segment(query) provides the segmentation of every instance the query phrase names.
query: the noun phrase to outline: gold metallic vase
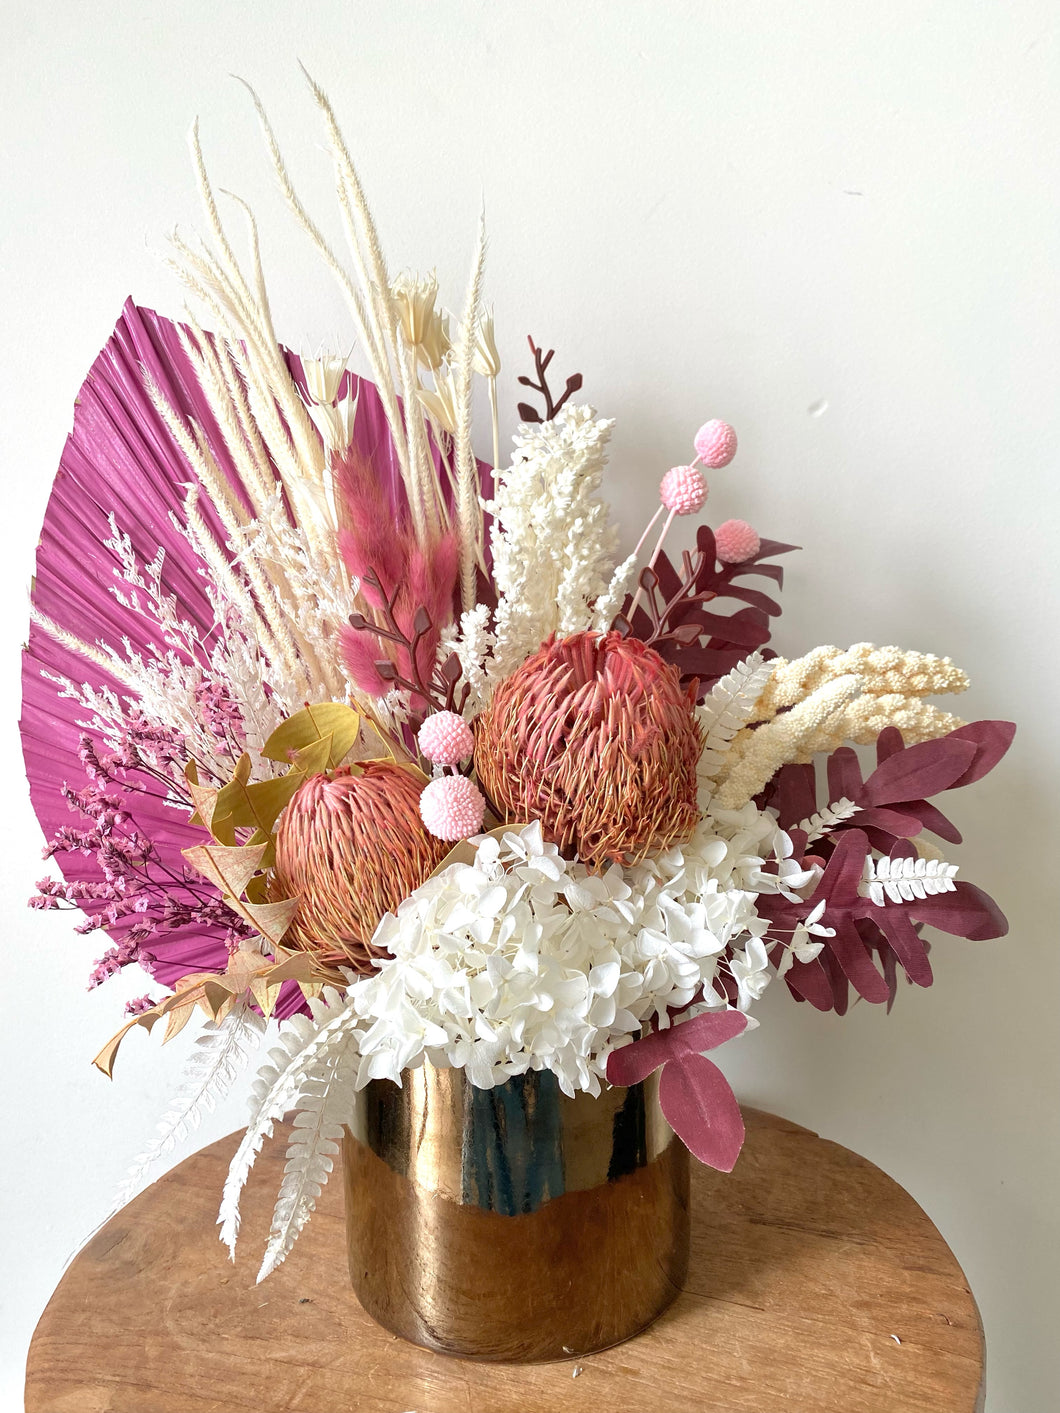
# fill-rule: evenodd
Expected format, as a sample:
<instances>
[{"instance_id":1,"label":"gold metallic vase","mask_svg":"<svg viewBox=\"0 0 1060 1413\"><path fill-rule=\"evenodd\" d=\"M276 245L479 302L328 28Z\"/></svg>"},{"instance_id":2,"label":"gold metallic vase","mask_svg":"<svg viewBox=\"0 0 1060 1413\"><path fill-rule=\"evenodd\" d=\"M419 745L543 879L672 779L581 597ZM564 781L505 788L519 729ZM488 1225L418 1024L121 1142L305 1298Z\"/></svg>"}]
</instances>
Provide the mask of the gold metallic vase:
<instances>
[{"instance_id":1,"label":"gold metallic vase","mask_svg":"<svg viewBox=\"0 0 1060 1413\"><path fill-rule=\"evenodd\" d=\"M401 1087L387 1080L372 1081L362 1093L343 1145L350 1276L362 1305L382 1326L414 1343L452 1355L498 1361L549 1360L590 1353L623 1341L652 1323L681 1289L688 1262L688 1154L658 1108L657 1076L637 1086L567 1099L549 1071L517 1077L490 1091L472 1087L463 1069L405 1071Z\"/></svg>"}]
</instances>

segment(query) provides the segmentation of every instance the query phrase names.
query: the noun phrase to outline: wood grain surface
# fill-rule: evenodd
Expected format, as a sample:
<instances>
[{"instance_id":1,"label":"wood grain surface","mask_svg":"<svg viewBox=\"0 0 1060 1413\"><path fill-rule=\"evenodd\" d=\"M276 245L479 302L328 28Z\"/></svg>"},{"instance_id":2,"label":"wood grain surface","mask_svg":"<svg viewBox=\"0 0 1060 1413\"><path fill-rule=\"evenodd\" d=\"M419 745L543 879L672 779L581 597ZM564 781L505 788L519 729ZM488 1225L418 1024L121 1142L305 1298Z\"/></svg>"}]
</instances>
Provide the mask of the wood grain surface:
<instances>
[{"instance_id":1,"label":"wood grain surface","mask_svg":"<svg viewBox=\"0 0 1060 1413\"><path fill-rule=\"evenodd\" d=\"M791 1123L747 1110L748 1142L732 1176L693 1165L693 1259L683 1295L648 1332L604 1354L549 1365L501 1366L454 1360L419 1349L386 1333L364 1315L351 1292L346 1271L341 1182L333 1180L287 1263L261 1287L254 1282L282 1169L283 1137L260 1158L246 1197L238 1264L229 1264L213 1223L234 1136L196 1153L125 1208L80 1253L61 1281L36 1330L27 1369L26 1413L482 1413L625 1413L662 1409L670 1413L973 1413L982 1403L983 1345L978 1310L959 1266L932 1223L903 1189L864 1159Z\"/></svg>"}]
</instances>

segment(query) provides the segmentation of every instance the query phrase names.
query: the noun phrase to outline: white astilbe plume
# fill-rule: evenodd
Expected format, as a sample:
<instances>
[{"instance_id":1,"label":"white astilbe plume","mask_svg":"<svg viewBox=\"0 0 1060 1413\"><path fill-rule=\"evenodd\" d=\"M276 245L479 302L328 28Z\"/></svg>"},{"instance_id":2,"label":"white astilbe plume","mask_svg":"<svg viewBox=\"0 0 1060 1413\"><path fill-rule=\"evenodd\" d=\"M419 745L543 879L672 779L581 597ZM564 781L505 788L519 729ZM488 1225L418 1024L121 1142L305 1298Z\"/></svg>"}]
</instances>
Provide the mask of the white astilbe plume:
<instances>
[{"instance_id":1,"label":"white astilbe plume","mask_svg":"<svg viewBox=\"0 0 1060 1413\"><path fill-rule=\"evenodd\" d=\"M254 1050L261 1044L266 1028L265 1020L240 999L220 1022L207 1021L195 1041L178 1090L158 1126L157 1135L131 1168L118 1196L117 1205L122 1207L135 1195L151 1168L198 1127L204 1114L212 1112L216 1104L227 1095L237 1075L246 1067Z\"/></svg>"},{"instance_id":2,"label":"white astilbe plume","mask_svg":"<svg viewBox=\"0 0 1060 1413\"><path fill-rule=\"evenodd\" d=\"M633 553L614 570L606 589L596 602L593 609L592 627L595 631L604 632L609 630L614 619L621 610L635 582L637 568L640 557L638 553Z\"/></svg>"},{"instance_id":3,"label":"white astilbe plume","mask_svg":"<svg viewBox=\"0 0 1060 1413\"><path fill-rule=\"evenodd\" d=\"M591 406L566 407L552 421L521 426L515 438L515 452L510 467L497 473L494 499L484 507L494 517L490 540L498 602L494 626L494 646L485 668L491 683L509 674L553 633L568 634L591 627L593 603L608 590L618 544L618 532L609 524L607 504L600 498L606 447L614 422L597 418Z\"/></svg>"},{"instance_id":4,"label":"white astilbe plume","mask_svg":"<svg viewBox=\"0 0 1060 1413\"><path fill-rule=\"evenodd\" d=\"M455 654L460 664L463 681L470 690L463 714L470 719L487 705L490 693L485 664L494 643L494 637L489 628L490 612L487 605L477 605L474 609L461 615L458 626L452 625L440 640L439 659L443 663L451 654Z\"/></svg>"}]
</instances>

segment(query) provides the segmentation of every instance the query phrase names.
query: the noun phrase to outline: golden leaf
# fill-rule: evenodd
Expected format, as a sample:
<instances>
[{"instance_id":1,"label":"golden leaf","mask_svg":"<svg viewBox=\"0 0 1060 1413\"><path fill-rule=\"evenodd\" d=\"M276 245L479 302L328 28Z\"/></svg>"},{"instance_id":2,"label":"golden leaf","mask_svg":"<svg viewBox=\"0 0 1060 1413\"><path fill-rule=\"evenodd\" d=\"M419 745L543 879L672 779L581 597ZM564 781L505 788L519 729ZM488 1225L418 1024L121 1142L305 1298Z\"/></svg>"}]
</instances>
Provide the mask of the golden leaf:
<instances>
[{"instance_id":1,"label":"golden leaf","mask_svg":"<svg viewBox=\"0 0 1060 1413\"><path fill-rule=\"evenodd\" d=\"M230 846L214 844L193 846L182 851L185 858L194 868L223 893L238 899L261 867L266 845Z\"/></svg>"},{"instance_id":2,"label":"golden leaf","mask_svg":"<svg viewBox=\"0 0 1060 1413\"><path fill-rule=\"evenodd\" d=\"M262 903L245 903L238 899L226 898L226 902L246 920L268 942L274 946L278 944L290 926L298 910L299 900L295 898L281 901Z\"/></svg>"},{"instance_id":3,"label":"golden leaf","mask_svg":"<svg viewBox=\"0 0 1060 1413\"><path fill-rule=\"evenodd\" d=\"M327 702L308 705L277 727L262 747L262 755L269 759L285 762L290 761L307 747L322 741L328 741L326 764L320 769L334 769L343 761L357 740L360 728L360 716L356 711L342 703Z\"/></svg>"}]
</instances>

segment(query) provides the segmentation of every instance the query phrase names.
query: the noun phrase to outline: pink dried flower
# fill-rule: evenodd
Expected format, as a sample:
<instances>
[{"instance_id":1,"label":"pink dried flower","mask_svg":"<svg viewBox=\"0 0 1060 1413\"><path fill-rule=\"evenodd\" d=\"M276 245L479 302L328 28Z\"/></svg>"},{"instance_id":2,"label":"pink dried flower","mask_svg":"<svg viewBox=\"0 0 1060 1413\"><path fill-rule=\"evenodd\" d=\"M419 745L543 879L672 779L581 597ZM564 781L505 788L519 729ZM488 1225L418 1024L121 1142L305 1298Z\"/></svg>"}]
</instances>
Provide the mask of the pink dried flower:
<instances>
[{"instance_id":1,"label":"pink dried flower","mask_svg":"<svg viewBox=\"0 0 1060 1413\"><path fill-rule=\"evenodd\" d=\"M152 1009L155 1003L147 993L143 995L129 1000L125 1003L124 1014L130 1017L142 1014Z\"/></svg>"},{"instance_id":2,"label":"pink dried flower","mask_svg":"<svg viewBox=\"0 0 1060 1413\"><path fill-rule=\"evenodd\" d=\"M476 786L467 778L457 775L448 775L432 781L423 789L419 804L421 817L428 830L438 838L448 841L457 841L472 837L481 830L485 809L485 800Z\"/></svg>"},{"instance_id":3,"label":"pink dried flower","mask_svg":"<svg viewBox=\"0 0 1060 1413\"><path fill-rule=\"evenodd\" d=\"M298 912L283 940L286 947L312 952L368 973L381 950L371 943L379 921L429 876L446 852L426 831L419 817L420 783L414 774L392 762L370 761L310 777L298 790L281 815L276 828L276 859L268 888L271 901L298 897Z\"/></svg>"},{"instance_id":4,"label":"pink dried flower","mask_svg":"<svg viewBox=\"0 0 1060 1413\"><path fill-rule=\"evenodd\" d=\"M697 433L694 442L698 458L707 466L716 469L727 466L734 458L737 448L737 438L734 429L728 424L718 419L712 419L704 424Z\"/></svg>"},{"instance_id":5,"label":"pink dried flower","mask_svg":"<svg viewBox=\"0 0 1060 1413\"><path fill-rule=\"evenodd\" d=\"M660 496L664 506L674 514L683 515L698 512L705 503L708 493L707 483L701 473L694 466L677 466L667 472L660 485Z\"/></svg>"},{"instance_id":6,"label":"pink dried flower","mask_svg":"<svg viewBox=\"0 0 1060 1413\"><path fill-rule=\"evenodd\" d=\"M455 766L470 756L473 750L474 738L470 728L460 715L451 711L441 711L433 714L426 719L418 734L418 744L420 752L428 761L440 766Z\"/></svg>"},{"instance_id":7,"label":"pink dried flower","mask_svg":"<svg viewBox=\"0 0 1060 1413\"><path fill-rule=\"evenodd\" d=\"M647 854L689 837L698 821L696 769L703 744L693 704L681 687L678 671L640 641L612 632L601 634L585 632L549 641L499 685L489 707L476 720L475 766L484 789L507 821L541 821L547 839L594 868Z\"/></svg>"},{"instance_id":8,"label":"pink dried flower","mask_svg":"<svg viewBox=\"0 0 1060 1413\"><path fill-rule=\"evenodd\" d=\"M760 537L751 525L741 519L730 519L719 526L715 532L716 552L719 561L730 564L743 563L758 554L760 547Z\"/></svg>"}]
</instances>

